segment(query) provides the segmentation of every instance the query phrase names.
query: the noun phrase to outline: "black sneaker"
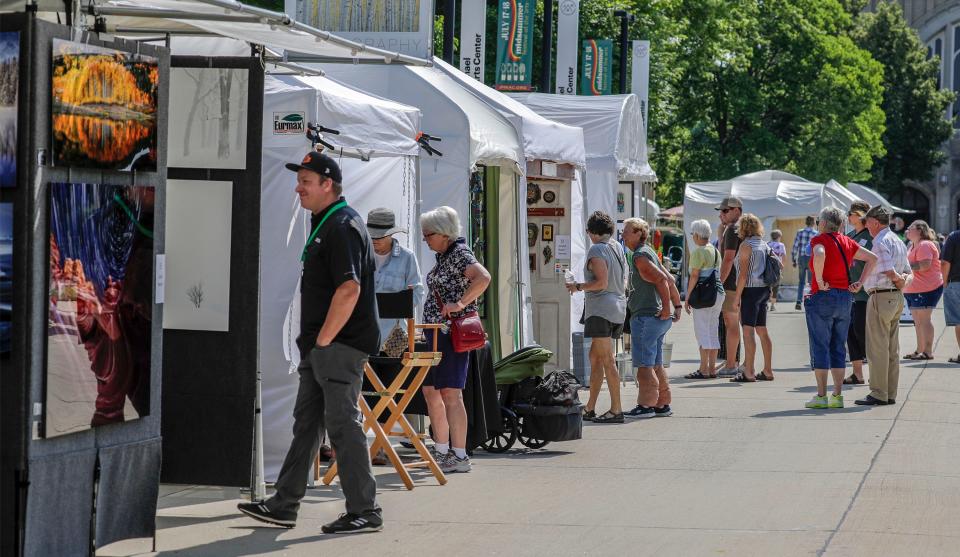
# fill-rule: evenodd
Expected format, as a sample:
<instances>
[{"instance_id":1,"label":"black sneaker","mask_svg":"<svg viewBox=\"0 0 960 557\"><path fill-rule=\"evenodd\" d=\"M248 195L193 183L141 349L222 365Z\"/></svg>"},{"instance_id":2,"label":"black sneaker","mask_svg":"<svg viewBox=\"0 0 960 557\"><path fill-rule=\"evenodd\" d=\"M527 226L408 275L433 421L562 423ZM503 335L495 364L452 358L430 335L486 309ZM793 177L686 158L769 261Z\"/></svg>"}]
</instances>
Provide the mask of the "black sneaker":
<instances>
[{"instance_id":1,"label":"black sneaker","mask_svg":"<svg viewBox=\"0 0 960 557\"><path fill-rule=\"evenodd\" d=\"M795 306L795 310L797 311L801 311L802 309L802 307L800 303L797 303Z\"/></svg>"},{"instance_id":2,"label":"black sneaker","mask_svg":"<svg viewBox=\"0 0 960 557\"><path fill-rule=\"evenodd\" d=\"M653 407L648 407L637 405L636 407L628 411L624 412L624 415L631 418L639 418L641 419L654 417L657 413Z\"/></svg>"},{"instance_id":3,"label":"black sneaker","mask_svg":"<svg viewBox=\"0 0 960 557\"><path fill-rule=\"evenodd\" d=\"M294 528L296 521L296 513L288 511L284 512L272 511L266 506L264 502L251 502L247 503L239 503L237 507L239 511L259 521L288 528Z\"/></svg>"},{"instance_id":4,"label":"black sneaker","mask_svg":"<svg viewBox=\"0 0 960 557\"><path fill-rule=\"evenodd\" d=\"M326 534L345 534L371 532L376 532L382 530L383 526L382 516L376 512L369 512L362 515L347 513L341 514L337 520L322 526L322 532Z\"/></svg>"},{"instance_id":5,"label":"black sneaker","mask_svg":"<svg viewBox=\"0 0 960 557\"><path fill-rule=\"evenodd\" d=\"M672 410L668 404L663 406L654 408L655 417L667 417L673 414Z\"/></svg>"}]
</instances>

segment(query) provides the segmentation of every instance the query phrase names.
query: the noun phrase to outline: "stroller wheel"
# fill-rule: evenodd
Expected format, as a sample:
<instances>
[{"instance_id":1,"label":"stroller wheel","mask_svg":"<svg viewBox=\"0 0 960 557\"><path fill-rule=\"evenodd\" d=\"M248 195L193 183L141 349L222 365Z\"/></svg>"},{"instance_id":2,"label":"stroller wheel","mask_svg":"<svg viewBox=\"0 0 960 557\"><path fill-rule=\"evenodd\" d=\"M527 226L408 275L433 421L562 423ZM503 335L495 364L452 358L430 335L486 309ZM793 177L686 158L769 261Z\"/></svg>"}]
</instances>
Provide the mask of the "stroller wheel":
<instances>
[{"instance_id":1,"label":"stroller wheel","mask_svg":"<svg viewBox=\"0 0 960 557\"><path fill-rule=\"evenodd\" d=\"M512 413L501 408L502 426L502 431L495 433L481 445L484 450L491 453L503 453L511 449L517 440L519 428L517 423L517 419Z\"/></svg>"},{"instance_id":2,"label":"stroller wheel","mask_svg":"<svg viewBox=\"0 0 960 557\"><path fill-rule=\"evenodd\" d=\"M525 446L532 449L537 449L545 447L549 442L549 441L538 439L527 435L523 433L522 429L522 422L521 424L520 431L518 434L518 440Z\"/></svg>"}]
</instances>

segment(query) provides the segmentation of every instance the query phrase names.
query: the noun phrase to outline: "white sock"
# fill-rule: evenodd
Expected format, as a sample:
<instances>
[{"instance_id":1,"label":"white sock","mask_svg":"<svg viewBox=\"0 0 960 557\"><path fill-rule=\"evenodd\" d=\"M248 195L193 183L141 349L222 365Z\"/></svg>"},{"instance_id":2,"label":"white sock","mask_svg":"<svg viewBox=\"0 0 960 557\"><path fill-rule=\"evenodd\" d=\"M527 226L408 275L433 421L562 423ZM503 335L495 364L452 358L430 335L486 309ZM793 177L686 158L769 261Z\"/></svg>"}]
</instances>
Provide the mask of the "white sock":
<instances>
[{"instance_id":1,"label":"white sock","mask_svg":"<svg viewBox=\"0 0 960 557\"><path fill-rule=\"evenodd\" d=\"M435 443L435 449L438 454L443 455L447 454L449 450L449 444L445 444Z\"/></svg>"},{"instance_id":2,"label":"white sock","mask_svg":"<svg viewBox=\"0 0 960 557\"><path fill-rule=\"evenodd\" d=\"M456 457L460 459L464 459L467 458L467 454L465 448L453 448L454 453Z\"/></svg>"}]
</instances>

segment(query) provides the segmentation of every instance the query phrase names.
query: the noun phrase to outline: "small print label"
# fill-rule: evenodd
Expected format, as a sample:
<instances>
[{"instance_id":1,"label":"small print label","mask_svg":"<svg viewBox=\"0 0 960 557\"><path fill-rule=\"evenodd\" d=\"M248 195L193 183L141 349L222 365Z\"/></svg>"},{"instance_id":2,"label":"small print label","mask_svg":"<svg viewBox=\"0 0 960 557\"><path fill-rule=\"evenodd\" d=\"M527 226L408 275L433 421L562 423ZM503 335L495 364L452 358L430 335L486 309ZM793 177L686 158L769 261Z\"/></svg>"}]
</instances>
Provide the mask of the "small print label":
<instances>
[{"instance_id":1,"label":"small print label","mask_svg":"<svg viewBox=\"0 0 960 557\"><path fill-rule=\"evenodd\" d=\"M165 254L156 254L155 273L156 304L163 304L165 299Z\"/></svg>"},{"instance_id":2,"label":"small print label","mask_svg":"<svg viewBox=\"0 0 960 557\"><path fill-rule=\"evenodd\" d=\"M305 133L305 112L273 112L273 135L301 135Z\"/></svg>"}]
</instances>

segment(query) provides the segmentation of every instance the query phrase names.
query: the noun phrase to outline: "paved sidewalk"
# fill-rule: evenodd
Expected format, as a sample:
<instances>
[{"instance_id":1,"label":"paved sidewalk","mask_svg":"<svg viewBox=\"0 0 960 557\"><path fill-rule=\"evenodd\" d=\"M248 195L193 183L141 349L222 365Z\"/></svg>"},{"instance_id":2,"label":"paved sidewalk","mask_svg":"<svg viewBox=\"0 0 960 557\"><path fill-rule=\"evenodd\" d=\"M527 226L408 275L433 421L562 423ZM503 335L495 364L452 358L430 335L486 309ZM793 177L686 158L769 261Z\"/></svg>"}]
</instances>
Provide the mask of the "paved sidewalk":
<instances>
[{"instance_id":1,"label":"paved sidewalk","mask_svg":"<svg viewBox=\"0 0 960 557\"><path fill-rule=\"evenodd\" d=\"M158 520L158 555L232 556L239 555L500 555L781 556L804 555L851 556L960 556L960 368L945 361L959 352L952 330L944 334L942 311L935 312L938 336L934 362L903 364L897 405L871 408L853 406L853 401L868 393L862 385L845 391L847 409L815 412L802 407L816 388L808 364L806 331L802 314L784 305L770 317L776 379L773 383L735 384L724 380L690 381L679 378L697 367L692 321L686 314L668 337L674 344L674 416L615 425L585 424L583 440L549 445L543 450L514 450L504 456L477 452L471 474L452 475L443 488L424 475L413 492L405 491L390 467L376 467L387 528L382 533L348 537L324 537L319 526L344 511L338 488L310 489L295 530L263 527L235 512L238 490L163 485ZM97 554L111 556L149 553L150 540L132 540L108 546ZM913 351L913 327L901 327L901 353ZM624 408L631 408L637 389L624 390ZM606 399L597 408L606 411Z\"/></svg>"}]
</instances>

